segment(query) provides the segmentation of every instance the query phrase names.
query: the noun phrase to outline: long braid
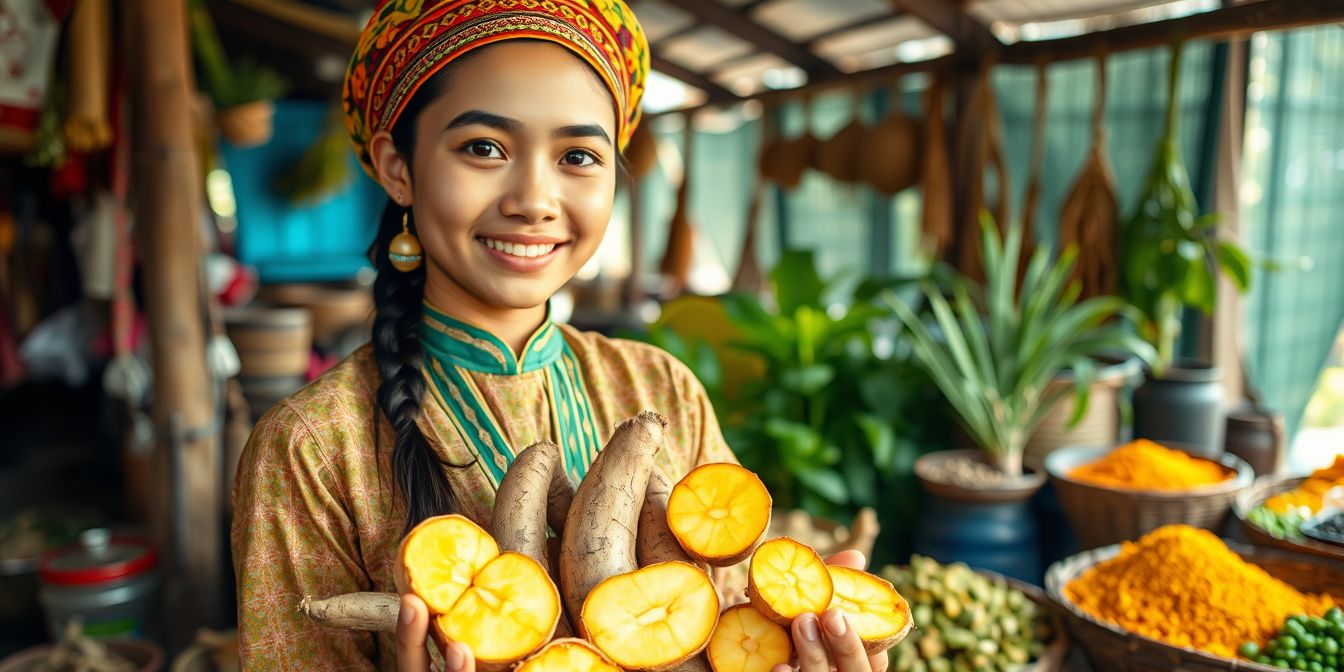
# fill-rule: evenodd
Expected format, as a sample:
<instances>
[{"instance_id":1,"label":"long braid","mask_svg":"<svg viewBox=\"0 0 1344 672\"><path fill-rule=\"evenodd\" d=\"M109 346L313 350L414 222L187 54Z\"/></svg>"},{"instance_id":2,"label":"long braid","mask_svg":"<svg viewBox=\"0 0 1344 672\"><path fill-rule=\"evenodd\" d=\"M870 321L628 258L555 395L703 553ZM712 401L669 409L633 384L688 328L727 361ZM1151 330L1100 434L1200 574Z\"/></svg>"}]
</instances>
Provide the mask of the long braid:
<instances>
[{"instance_id":1,"label":"long braid","mask_svg":"<svg viewBox=\"0 0 1344 672\"><path fill-rule=\"evenodd\" d=\"M384 208L376 237L369 249L369 259L378 273L373 288L375 313L372 337L373 351L380 375L377 402L394 429L395 435L392 463L393 482L406 507L405 533L426 518L456 511L459 503L450 486L443 461L429 445L417 424L426 387L421 371L423 352L420 336L425 279L425 265L410 272L402 272L393 267L388 256L391 241L401 230L404 207L390 198ZM450 68L444 68L434 75L409 102L391 132L393 144L404 158L408 167L412 165L416 123L425 106L445 89ZM408 228L414 234L415 224L412 216Z\"/></svg>"}]
</instances>

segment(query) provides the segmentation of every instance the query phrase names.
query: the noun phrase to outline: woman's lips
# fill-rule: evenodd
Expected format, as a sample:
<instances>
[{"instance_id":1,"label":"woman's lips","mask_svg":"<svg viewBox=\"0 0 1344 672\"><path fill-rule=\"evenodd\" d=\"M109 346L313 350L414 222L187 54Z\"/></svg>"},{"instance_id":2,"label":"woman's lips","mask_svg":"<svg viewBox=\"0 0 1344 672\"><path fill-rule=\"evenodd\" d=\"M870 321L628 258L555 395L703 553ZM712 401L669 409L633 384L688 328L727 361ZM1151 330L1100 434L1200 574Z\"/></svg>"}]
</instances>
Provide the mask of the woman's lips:
<instances>
[{"instance_id":1,"label":"woman's lips","mask_svg":"<svg viewBox=\"0 0 1344 672\"><path fill-rule=\"evenodd\" d=\"M568 243L556 242L552 239L512 237L508 240L484 237L475 238L491 257L505 267L516 272L533 272L546 266L555 256L557 251Z\"/></svg>"}]
</instances>

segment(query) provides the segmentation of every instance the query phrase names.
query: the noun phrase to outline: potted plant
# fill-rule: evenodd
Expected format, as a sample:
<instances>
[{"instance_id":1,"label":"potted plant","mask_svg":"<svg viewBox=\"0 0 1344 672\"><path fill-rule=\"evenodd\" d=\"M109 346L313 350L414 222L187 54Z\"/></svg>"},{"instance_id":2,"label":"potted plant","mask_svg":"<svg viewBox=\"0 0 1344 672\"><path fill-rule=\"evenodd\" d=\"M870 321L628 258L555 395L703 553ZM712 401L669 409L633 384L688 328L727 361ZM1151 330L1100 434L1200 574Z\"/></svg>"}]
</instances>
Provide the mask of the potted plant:
<instances>
[{"instance_id":1,"label":"potted plant","mask_svg":"<svg viewBox=\"0 0 1344 672\"><path fill-rule=\"evenodd\" d=\"M191 36L194 49L203 74L207 91L217 111L216 121L224 138L237 147L251 147L268 143L273 131L274 102L289 90L289 83L273 70L246 58L232 65L225 54L208 11L201 0L193 0L190 5Z\"/></svg>"},{"instance_id":2,"label":"potted plant","mask_svg":"<svg viewBox=\"0 0 1344 672\"><path fill-rule=\"evenodd\" d=\"M962 274L954 274L946 290L928 281L920 286L932 314L929 325L908 302L889 292L884 298L908 331L915 354L953 410L961 426L982 451L944 451L923 456L914 470L933 498L928 514L939 519L938 526L925 525L920 540L938 547L931 554L947 559L960 559L1026 579L1036 578L1035 527L1026 502L1045 481L1042 473L1023 474L1023 451L1033 431L1058 403L1073 394L1075 421L1087 408L1095 356L1110 351L1131 352L1148 363L1156 360L1153 347L1135 335L1129 322L1133 309L1119 297L1103 296L1079 301L1079 283L1070 279L1077 251L1070 247L1056 261L1047 246L1036 247L1019 285L1020 226L1011 226L1003 240L987 214L982 214L982 261L986 280L980 288ZM1072 371L1072 387L1051 386L1051 381L1067 367ZM955 557L954 547L968 550L970 557Z\"/></svg>"},{"instance_id":3,"label":"potted plant","mask_svg":"<svg viewBox=\"0 0 1344 672\"><path fill-rule=\"evenodd\" d=\"M1186 307L1211 315L1216 303L1218 276L1221 270L1242 293L1250 287L1251 260L1241 247L1217 236L1217 214L1200 215L1178 147L1178 83L1182 46L1174 45L1169 70L1168 103L1164 133L1156 148L1153 164L1134 211L1122 230L1123 295L1140 312L1139 333L1155 347L1165 373L1161 376L1150 375L1134 396L1135 436L1203 445L1214 452L1222 416L1218 371L1208 363L1176 362L1176 348Z\"/></svg>"}]
</instances>

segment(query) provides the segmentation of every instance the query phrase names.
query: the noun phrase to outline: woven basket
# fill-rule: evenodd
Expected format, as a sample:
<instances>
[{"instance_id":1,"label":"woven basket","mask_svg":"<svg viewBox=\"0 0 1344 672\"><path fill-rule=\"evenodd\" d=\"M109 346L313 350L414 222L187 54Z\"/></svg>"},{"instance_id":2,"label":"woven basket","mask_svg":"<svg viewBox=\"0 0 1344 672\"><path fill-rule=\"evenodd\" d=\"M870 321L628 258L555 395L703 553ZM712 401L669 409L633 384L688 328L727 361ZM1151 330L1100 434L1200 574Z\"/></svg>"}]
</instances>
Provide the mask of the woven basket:
<instances>
[{"instance_id":1,"label":"woven basket","mask_svg":"<svg viewBox=\"0 0 1344 672\"><path fill-rule=\"evenodd\" d=\"M1118 554L1121 546L1113 545L1079 554L1054 563L1046 573L1046 588L1051 599L1058 603L1063 619L1073 639L1087 654L1096 672L1147 672L1155 670L1180 670L1184 672L1202 672L1220 670L1252 670L1258 672L1283 672L1277 668L1248 661L1222 658L1197 650L1170 645L1141 635L1129 633L1113 625L1101 622L1082 612L1064 596L1064 587L1091 567ZM1303 555L1229 543L1229 547L1247 561L1262 567L1272 576L1305 592L1316 593L1339 592L1344 583L1344 566Z\"/></svg>"},{"instance_id":2,"label":"woven basket","mask_svg":"<svg viewBox=\"0 0 1344 672\"><path fill-rule=\"evenodd\" d=\"M1331 544L1307 538L1299 542L1274 537L1248 519L1249 513L1272 496L1295 489L1307 478L1303 477L1286 478L1266 476L1256 480L1252 485L1241 492L1234 501L1234 512L1251 542L1257 546L1271 547L1308 554L1344 562L1344 546Z\"/></svg>"},{"instance_id":3,"label":"woven basket","mask_svg":"<svg viewBox=\"0 0 1344 672\"><path fill-rule=\"evenodd\" d=\"M1067 476L1074 468L1095 461L1105 455L1112 448L1070 447L1057 450L1046 459L1046 470L1056 490L1061 505L1079 541L1081 548L1088 549L1136 539L1157 528L1169 524L1184 524L1216 531L1220 529L1229 514L1236 495L1252 483L1253 473L1248 464L1233 455L1226 454L1217 459L1234 476L1223 482L1194 490L1173 492L1118 489L1079 482Z\"/></svg>"}]
</instances>

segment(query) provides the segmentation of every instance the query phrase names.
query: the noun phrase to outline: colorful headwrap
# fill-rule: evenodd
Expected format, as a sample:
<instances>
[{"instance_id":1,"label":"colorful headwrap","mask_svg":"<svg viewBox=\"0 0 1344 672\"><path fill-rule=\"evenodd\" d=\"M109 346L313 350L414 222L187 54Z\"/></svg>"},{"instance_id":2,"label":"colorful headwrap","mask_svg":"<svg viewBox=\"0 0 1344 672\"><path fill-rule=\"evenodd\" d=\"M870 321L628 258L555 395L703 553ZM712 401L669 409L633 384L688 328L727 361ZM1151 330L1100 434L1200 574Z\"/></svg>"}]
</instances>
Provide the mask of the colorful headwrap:
<instances>
[{"instance_id":1,"label":"colorful headwrap","mask_svg":"<svg viewBox=\"0 0 1344 672\"><path fill-rule=\"evenodd\" d=\"M650 66L647 38L630 8L621 0L380 0L356 47L348 67L343 88L343 103L348 130L364 170L374 177L367 142L377 131L390 129L417 89L442 67L474 49L507 39L535 39L549 41L570 49L593 67L613 95L618 113L617 146L623 150L639 120L646 75Z\"/></svg>"}]
</instances>

